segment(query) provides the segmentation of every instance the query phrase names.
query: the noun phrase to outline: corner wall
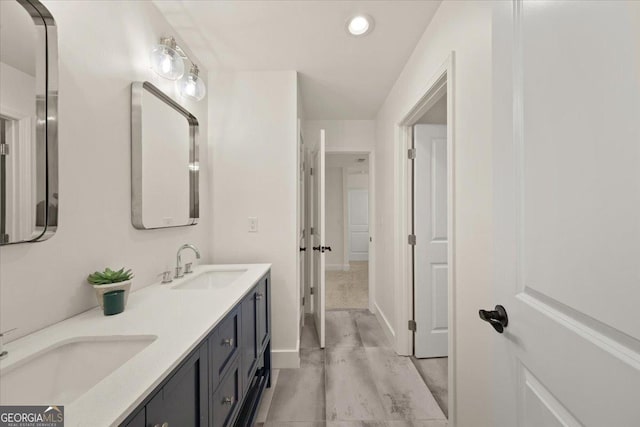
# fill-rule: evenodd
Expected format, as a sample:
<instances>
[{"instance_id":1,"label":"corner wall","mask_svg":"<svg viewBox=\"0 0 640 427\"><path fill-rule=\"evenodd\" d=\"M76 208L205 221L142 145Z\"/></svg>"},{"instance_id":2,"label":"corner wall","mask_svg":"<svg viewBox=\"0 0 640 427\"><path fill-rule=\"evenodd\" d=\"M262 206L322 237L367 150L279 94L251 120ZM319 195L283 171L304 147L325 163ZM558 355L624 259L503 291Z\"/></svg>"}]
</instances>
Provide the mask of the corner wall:
<instances>
[{"instance_id":1,"label":"corner wall","mask_svg":"<svg viewBox=\"0 0 640 427\"><path fill-rule=\"evenodd\" d=\"M399 324L395 295L397 274L400 267L398 260L399 251L406 249L397 235L396 223L400 214L395 205L399 190L405 184L398 181L398 163L405 160L405 153L400 153L398 124L427 90L426 86L451 53L455 51L454 92L455 178L455 208L456 320L457 328L455 366L457 378L455 386L456 427L472 427L492 426L492 400L487 392L491 387L489 336L493 332L477 319L477 308L495 304L491 297L492 210L491 53L492 2L460 1L444 1L440 6L379 112L376 121L376 195L378 250L379 260L394 259L394 263L382 262L376 264L377 301L384 317L392 323L396 332L407 325Z\"/></svg>"},{"instance_id":2,"label":"corner wall","mask_svg":"<svg viewBox=\"0 0 640 427\"><path fill-rule=\"evenodd\" d=\"M201 219L197 226L143 231L134 229L131 223L131 82L148 80L175 98L175 84L157 76L149 69L149 52L160 36L176 33L151 2L74 2L42 1L55 18L59 39L59 170L60 200L59 223L56 234L45 242L0 247L0 330L18 329L6 338L10 341L80 313L97 305L93 290L86 282L87 275L100 268L127 266L135 272L134 290L159 281L158 274L175 266L176 251L181 244L189 242L199 246L203 256L201 262L209 262L211 218L205 207L209 204L208 168L204 164L200 170ZM199 141L201 159L207 159L207 99L199 102L180 102L198 118L200 124Z\"/></svg>"},{"instance_id":3,"label":"corner wall","mask_svg":"<svg viewBox=\"0 0 640 427\"><path fill-rule=\"evenodd\" d=\"M218 264L233 263L272 263L272 346L275 368L298 367L299 315L297 212L298 170L298 139L297 130L298 110L297 73L293 71L211 72L209 78L211 90L209 122L210 127L213 197L213 262ZM248 232L248 217L258 217L258 233Z\"/></svg>"}]
</instances>

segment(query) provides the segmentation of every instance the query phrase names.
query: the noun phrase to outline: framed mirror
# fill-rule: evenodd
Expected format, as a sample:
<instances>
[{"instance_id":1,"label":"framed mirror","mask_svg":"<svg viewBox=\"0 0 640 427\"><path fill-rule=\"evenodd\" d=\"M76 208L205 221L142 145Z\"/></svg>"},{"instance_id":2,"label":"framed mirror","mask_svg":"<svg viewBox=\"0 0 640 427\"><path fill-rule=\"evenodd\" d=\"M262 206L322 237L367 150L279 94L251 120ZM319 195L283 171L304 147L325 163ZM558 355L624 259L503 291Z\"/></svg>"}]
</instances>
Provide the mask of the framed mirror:
<instances>
[{"instance_id":1,"label":"framed mirror","mask_svg":"<svg viewBox=\"0 0 640 427\"><path fill-rule=\"evenodd\" d=\"M150 229L196 225L199 217L199 169L197 136L198 130L198 122L195 116L156 87L148 82L133 82L132 87L132 223L136 229Z\"/></svg>"},{"instance_id":2,"label":"framed mirror","mask_svg":"<svg viewBox=\"0 0 640 427\"><path fill-rule=\"evenodd\" d=\"M50 238L56 231L58 222L59 200L58 182L57 99L58 94L57 45L57 31L54 19L47 9L37 0L10 0L0 2L0 245L41 241Z\"/></svg>"}]
</instances>

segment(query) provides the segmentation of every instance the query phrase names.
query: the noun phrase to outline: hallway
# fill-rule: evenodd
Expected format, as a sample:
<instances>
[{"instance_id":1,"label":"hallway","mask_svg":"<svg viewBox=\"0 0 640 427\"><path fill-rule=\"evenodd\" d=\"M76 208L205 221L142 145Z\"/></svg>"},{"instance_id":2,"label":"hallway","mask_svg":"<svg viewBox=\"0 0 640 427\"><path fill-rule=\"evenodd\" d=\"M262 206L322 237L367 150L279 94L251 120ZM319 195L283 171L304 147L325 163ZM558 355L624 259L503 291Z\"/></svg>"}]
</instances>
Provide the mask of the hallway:
<instances>
[{"instance_id":1,"label":"hallway","mask_svg":"<svg viewBox=\"0 0 640 427\"><path fill-rule=\"evenodd\" d=\"M257 424L266 427L309 427L332 426L338 427L375 426L399 427L403 426L426 427L446 427L447 423L445 416L409 358L397 356L389 346L383 331L374 315L365 310L332 310L326 312L326 350L319 349L312 317L306 317L301 339L301 369L282 369L274 373L276 380L272 394L265 398L258 420L264 421L266 411L266 422Z\"/></svg>"},{"instance_id":2,"label":"hallway","mask_svg":"<svg viewBox=\"0 0 640 427\"><path fill-rule=\"evenodd\" d=\"M349 271L335 270L326 270L326 310L339 309L367 309L369 305L368 266L368 261L350 261L350 267Z\"/></svg>"}]
</instances>

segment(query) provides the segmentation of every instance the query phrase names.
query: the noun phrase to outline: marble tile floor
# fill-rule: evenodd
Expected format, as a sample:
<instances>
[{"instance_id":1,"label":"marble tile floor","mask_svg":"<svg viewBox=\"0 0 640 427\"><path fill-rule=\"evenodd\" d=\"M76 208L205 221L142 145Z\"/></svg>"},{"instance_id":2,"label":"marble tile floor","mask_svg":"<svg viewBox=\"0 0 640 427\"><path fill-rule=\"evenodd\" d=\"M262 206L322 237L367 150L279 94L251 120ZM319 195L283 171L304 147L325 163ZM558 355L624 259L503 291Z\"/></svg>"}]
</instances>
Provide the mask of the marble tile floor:
<instances>
[{"instance_id":1,"label":"marble tile floor","mask_svg":"<svg viewBox=\"0 0 640 427\"><path fill-rule=\"evenodd\" d=\"M334 309L367 309L369 296L368 285L368 261L351 261L349 271L343 271L327 270L325 274L325 304L327 310Z\"/></svg>"},{"instance_id":2,"label":"marble tile floor","mask_svg":"<svg viewBox=\"0 0 640 427\"><path fill-rule=\"evenodd\" d=\"M301 369L282 369L277 372L277 381L263 400L258 419L258 426L275 427L447 427L447 419L409 357L397 356L389 346L385 335L374 315L365 310L328 310L326 314L326 346L324 350L319 348L312 316L306 319L301 338Z\"/></svg>"}]
</instances>

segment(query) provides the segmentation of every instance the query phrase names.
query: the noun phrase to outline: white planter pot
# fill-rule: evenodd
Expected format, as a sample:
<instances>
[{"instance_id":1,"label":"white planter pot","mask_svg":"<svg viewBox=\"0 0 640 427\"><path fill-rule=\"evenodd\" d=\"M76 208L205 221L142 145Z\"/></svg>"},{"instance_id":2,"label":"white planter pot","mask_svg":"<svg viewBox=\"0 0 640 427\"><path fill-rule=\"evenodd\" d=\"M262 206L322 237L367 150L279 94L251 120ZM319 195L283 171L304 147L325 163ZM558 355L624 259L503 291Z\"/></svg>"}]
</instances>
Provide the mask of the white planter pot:
<instances>
[{"instance_id":1,"label":"white planter pot","mask_svg":"<svg viewBox=\"0 0 640 427\"><path fill-rule=\"evenodd\" d=\"M101 308L104 308L103 303L103 294L107 292L123 289L125 291L124 296L125 308L127 303L128 297L130 290L132 281L131 280L112 284L98 285L92 285L95 291L98 302Z\"/></svg>"}]
</instances>

